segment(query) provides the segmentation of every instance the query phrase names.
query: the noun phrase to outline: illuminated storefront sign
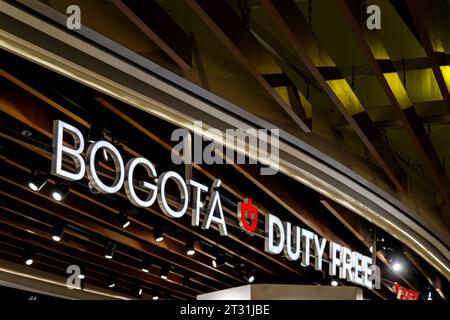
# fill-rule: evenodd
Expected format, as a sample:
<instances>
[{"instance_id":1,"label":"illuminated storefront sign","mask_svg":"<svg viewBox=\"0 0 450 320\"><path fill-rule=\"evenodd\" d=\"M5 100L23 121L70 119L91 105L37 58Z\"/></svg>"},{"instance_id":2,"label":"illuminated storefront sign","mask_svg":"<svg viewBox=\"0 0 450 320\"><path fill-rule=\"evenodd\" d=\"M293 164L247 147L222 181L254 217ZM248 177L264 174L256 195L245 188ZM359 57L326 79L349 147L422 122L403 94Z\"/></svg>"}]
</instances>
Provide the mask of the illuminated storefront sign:
<instances>
[{"instance_id":1,"label":"illuminated storefront sign","mask_svg":"<svg viewBox=\"0 0 450 320\"><path fill-rule=\"evenodd\" d=\"M314 252L314 268L319 271L323 271L323 263L327 239L319 237L317 234L306 229L291 225L288 221L283 223L278 217L267 213L265 221L265 231L267 235L265 241L265 251L272 254L283 254L288 260L295 261L300 260L303 266L309 266L311 263L311 251ZM361 254L346 247L330 241L328 247L328 274L331 276L337 276L341 279L345 279L356 284L364 286L368 288L373 288L373 269L371 265L372 258Z\"/></svg>"},{"instance_id":2,"label":"illuminated storefront sign","mask_svg":"<svg viewBox=\"0 0 450 320\"><path fill-rule=\"evenodd\" d=\"M418 300L419 296L419 293L411 289L410 289L400 286L396 281L393 286L393 290L396 295L397 295L397 299L402 300Z\"/></svg>"},{"instance_id":3,"label":"illuminated storefront sign","mask_svg":"<svg viewBox=\"0 0 450 320\"><path fill-rule=\"evenodd\" d=\"M166 171L158 175L152 162L142 157L133 158L124 164L122 157L114 145L106 141L97 141L90 144L86 153L86 160L82 156L85 145L84 139L81 133L77 128L61 121L56 119L54 125L52 164L52 175L72 181L81 180L86 174L91 184L98 192L106 194L116 193L124 186L125 192L130 202L137 207L150 207L157 201L162 212L170 218L180 218L185 215L190 205L192 211L191 226L209 229L212 224L216 224L222 237L228 235L219 192L221 180L217 179L213 182L210 188L192 179L186 180L175 171ZM314 269L322 271L324 258L327 257L329 275L338 277L369 288L373 288L373 269L370 265L373 259L333 242L329 242L327 254L325 249L328 241L309 230L292 225L288 222L283 222L275 215L268 213L265 217L265 251L271 254L283 254L288 260L295 261L300 260L302 266L309 266L314 259ZM258 219L258 209L254 206L251 199L247 199L238 204L237 219L241 228L250 234L257 229ZM96 170L96 155L101 150L106 151L112 159L115 167L115 178L111 185L105 184L99 177ZM177 208L170 206L167 194L167 185L169 181L174 182L178 189L179 195L179 204ZM144 168L148 177L146 181L135 181L135 171L138 166ZM63 169L63 157L70 159L75 165L73 172ZM205 215L201 224L201 213L205 204L202 200L201 195L209 192L209 198L207 202ZM74 147L65 146L63 139L64 133L70 135L74 141ZM135 184L148 192L145 199L138 196L135 190Z\"/></svg>"}]
</instances>

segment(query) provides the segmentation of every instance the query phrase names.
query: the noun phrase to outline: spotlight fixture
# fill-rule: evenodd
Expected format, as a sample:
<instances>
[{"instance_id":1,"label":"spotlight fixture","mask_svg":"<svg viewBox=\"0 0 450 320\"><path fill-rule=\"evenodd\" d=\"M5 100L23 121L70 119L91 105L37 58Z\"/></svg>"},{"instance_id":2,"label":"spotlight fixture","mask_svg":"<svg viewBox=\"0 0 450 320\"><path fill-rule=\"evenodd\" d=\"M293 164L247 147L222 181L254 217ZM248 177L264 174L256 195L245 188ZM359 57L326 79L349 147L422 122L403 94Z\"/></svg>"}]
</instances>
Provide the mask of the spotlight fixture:
<instances>
[{"instance_id":1,"label":"spotlight fixture","mask_svg":"<svg viewBox=\"0 0 450 320\"><path fill-rule=\"evenodd\" d=\"M221 254L217 254L212 260L212 266L215 268L219 268L225 265L226 260L226 256L224 254L220 253Z\"/></svg>"},{"instance_id":2,"label":"spotlight fixture","mask_svg":"<svg viewBox=\"0 0 450 320\"><path fill-rule=\"evenodd\" d=\"M39 170L35 170L34 169L33 174L29 182L28 183L29 188L34 191L36 192L40 191L43 186L47 183L48 179L47 175Z\"/></svg>"},{"instance_id":3,"label":"spotlight fixture","mask_svg":"<svg viewBox=\"0 0 450 320\"><path fill-rule=\"evenodd\" d=\"M234 267L234 271L237 276L242 278L249 283L253 283L255 281L256 277L255 273L248 267L243 263L236 263Z\"/></svg>"},{"instance_id":4,"label":"spotlight fixture","mask_svg":"<svg viewBox=\"0 0 450 320\"><path fill-rule=\"evenodd\" d=\"M186 242L186 254L190 256L194 255L195 254L194 243L192 240L190 240Z\"/></svg>"},{"instance_id":5,"label":"spotlight fixture","mask_svg":"<svg viewBox=\"0 0 450 320\"><path fill-rule=\"evenodd\" d=\"M110 288L114 288L116 284L116 280L115 276L110 276L108 282L108 287Z\"/></svg>"},{"instance_id":6,"label":"spotlight fixture","mask_svg":"<svg viewBox=\"0 0 450 320\"><path fill-rule=\"evenodd\" d=\"M157 242L160 242L164 240L164 238L163 233L161 227L155 227L153 231L154 240Z\"/></svg>"},{"instance_id":7,"label":"spotlight fixture","mask_svg":"<svg viewBox=\"0 0 450 320\"><path fill-rule=\"evenodd\" d=\"M244 279L249 283L253 283L255 279L255 275L254 274L250 272L251 273L249 273L245 275L244 274Z\"/></svg>"},{"instance_id":8,"label":"spotlight fixture","mask_svg":"<svg viewBox=\"0 0 450 320\"><path fill-rule=\"evenodd\" d=\"M331 282L331 286L335 287L338 286L338 282L336 280L332 280Z\"/></svg>"},{"instance_id":9,"label":"spotlight fixture","mask_svg":"<svg viewBox=\"0 0 450 320\"><path fill-rule=\"evenodd\" d=\"M134 295L138 297L142 297L143 293L143 289L140 285L136 283L133 288L132 291Z\"/></svg>"},{"instance_id":10,"label":"spotlight fixture","mask_svg":"<svg viewBox=\"0 0 450 320\"><path fill-rule=\"evenodd\" d=\"M399 249L392 249L391 247L387 247L387 248L384 252L384 256L388 262L391 266L393 271L396 272L400 272L403 268L403 262L402 255L398 253L402 251Z\"/></svg>"},{"instance_id":11,"label":"spotlight fixture","mask_svg":"<svg viewBox=\"0 0 450 320\"><path fill-rule=\"evenodd\" d=\"M56 242L59 242L62 238L64 230L64 228L62 224L58 223L56 224L55 224L51 233L51 239Z\"/></svg>"},{"instance_id":12,"label":"spotlight fixture","mask_svg":"<svg viewBox=\"0 0 450 320\"><path fill-rule=\"evenodd\" d=\"M85 279L86 277L86 272L84 267L82 266L80 266L80 273L78 274L78 278L81 279Z\"/></svg>"},{"instance_id":13,"label":"spotlight fixture","mask_svg":"<svg viewBox=\"0 0 450 320\"><path fill-rule=\"evenodd\" d=\"M54 200L58 201L58 202L63 200L67 195L69 193L69 189L67 186L60 184L62 183L57 183L53 188L51 194Z\"/></svg>"},{"instance_id":14,"label":"spotlight fixture","mask_svg":"<svg viewBox=\"0 0 450 320\"><path fill-rule=\"evenodd\" d=\"M170 272L169 266L165 265L161 267L160 276L162 279L167 280L169 275L169 270Z\"/></svg>"},{"instance_id":15,"label":"spotlight fixture","mask_svg":"<svg viewBox=\"0 0 450 320\"><path fill-rule=\"evenodd\" d=\"M144 259L142 263L141 270L146 273L148 273L151 267L151 262L146 259Z\"/></svg>"},{"instance_id":16,"label":"spotlight fixture","mask_svg":"<svg viewBox=\"0 0 450 320\"><path fill-rule=\"evenodd\" d=\"M130 225L130 222L128 218L128 214L127 214L126 210L122 210L119 214L116 215L116 220L117 222L121 227L125 229L126 228Z\"/></svg>"},{"instance_id":17,"label":"spotlight fixture","mask_svg":"<svg viewBox=\"0 0 450 320\"><path fill-rule=\"evenodd\" d=\"M34 262L34 255L33 250L32 250L28 248L24 251L23 259L24 263L28 266L32 265Z\"/></svg>"},{"instance_id":18,"label":"spotlight fixture","mask_svg":"<svg viewBox=\"0 0 450 320\"><path fill-rule=\"evenodd\" d=\"M393 270L396 272L398 272L402 270L402 265L399 261L395 261L392 266Z\"/></svg>"},{"instance_id":19,"label":"spotlight fixture","mask_svg":"<svg viewBox=\"0 0 450 320\"><path fill-rule=\"evenodd\" d=\"M114 258L113 257L114 251L117 245L116 244L112 242L108 242L105 246L105 258L110 259Z\"/></svg>"},{"instance_id":20,"label":"spotlight fixture","mask_svg":"<svg viewBox=\"0 0 450 320\"><path fill-rule=\"evenodd\" d=\"M155 289L152 291L152 300L156 300L155 301L159 299L158 291Z\"/></svg>"}]
</instances>

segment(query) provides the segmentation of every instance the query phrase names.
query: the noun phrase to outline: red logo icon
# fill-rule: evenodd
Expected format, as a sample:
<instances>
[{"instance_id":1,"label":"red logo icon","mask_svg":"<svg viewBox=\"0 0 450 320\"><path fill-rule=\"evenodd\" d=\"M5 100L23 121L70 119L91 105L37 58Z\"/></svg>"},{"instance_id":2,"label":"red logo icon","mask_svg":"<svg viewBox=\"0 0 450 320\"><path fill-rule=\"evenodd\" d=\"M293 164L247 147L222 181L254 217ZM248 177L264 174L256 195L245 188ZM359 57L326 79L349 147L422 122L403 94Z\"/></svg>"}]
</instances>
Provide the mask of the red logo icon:
<instances>
[{"instance_id":1,"label":"red logo icon","mask_svg":"<svg viewBox=\"0 0 450 320\"><path fill-rule=\"evenodd\" d=\"M419 296L419 293L413 290L402 287L396 282L395 282L393 287L394 293L398 294L397 295L397 299L402 300L418 300Z\"/></svg>"},{"instance_id":2,"label":"red logo icon","mask_svg":"<svg viewBox=\"0 0 450 320\"><path fill-rule=\"evenodd\" d=\"M238 209L237 216L240 227L248 232L252 232L256 229L258 221L258 209L252 205L252 200L247 198L243 202L239 202L238 205Z\"/></svg>"}]
</instances>

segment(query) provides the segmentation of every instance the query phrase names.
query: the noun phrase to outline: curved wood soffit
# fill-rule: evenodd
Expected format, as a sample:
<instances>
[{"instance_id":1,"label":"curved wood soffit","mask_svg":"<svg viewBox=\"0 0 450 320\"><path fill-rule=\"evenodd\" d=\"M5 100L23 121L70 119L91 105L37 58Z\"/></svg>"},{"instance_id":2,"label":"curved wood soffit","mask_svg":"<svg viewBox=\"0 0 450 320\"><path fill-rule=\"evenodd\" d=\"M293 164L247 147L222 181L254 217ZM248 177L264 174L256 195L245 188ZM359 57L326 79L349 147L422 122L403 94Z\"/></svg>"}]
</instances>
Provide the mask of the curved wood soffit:
<instances>
[{"instance_id":1,"label":"curved wood soffit","mask_svg":"<svg viewBox=\"0 0 450 320\"><path fill-rule=\"evenodd\" d=\"M89 68L80 61L69 61L28 41L19 38L11 33L4 30L0 31L1 47L78 81L115 98L177 125L192 129L192 113L187 113L187 104L198 112L205 113L213 111L209 118L216 122L205 122L213 126L217 123L239 127L248 127L248 123L243 123L241 119L216 109L211 105L158 79L143 71L79 39L22 12L7 4L1 3L2 12L19 20L26 21L27 26L46 32L58 41L82 51L91 59ZM447 247L449 241L448 233L438 238L420 225L417 216L394 199L383 192L373 192L359 183L365 179L355 179L318 160L307 152L282 141L280 145L281 151L280 171L330 198L389 232L412 249L450 280L449 253ZM167 96L176 97L179 106L167 104L144 94L146 88L155 88ZM114 66L115 73L109 78L91 68L93 62L110 68ZM127 81L122 83L116 75L123 74ZM139 86L129 85L138 82Z\"/></svg>"}]
</instances>

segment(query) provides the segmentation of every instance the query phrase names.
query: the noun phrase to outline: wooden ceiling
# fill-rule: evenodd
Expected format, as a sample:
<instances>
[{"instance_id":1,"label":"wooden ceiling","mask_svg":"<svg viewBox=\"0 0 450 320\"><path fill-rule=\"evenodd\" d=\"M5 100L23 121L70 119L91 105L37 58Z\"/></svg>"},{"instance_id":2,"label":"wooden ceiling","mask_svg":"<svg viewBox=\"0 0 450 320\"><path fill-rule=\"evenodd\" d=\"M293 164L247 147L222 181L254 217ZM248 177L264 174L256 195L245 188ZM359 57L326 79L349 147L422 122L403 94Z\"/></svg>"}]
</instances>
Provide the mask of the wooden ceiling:
<instances>
[{"instance_id":1,"label":"wooden ceiling","mask_svg":"<svg viewBox=\"0 0 450 320\"><path fill-rule=\"evenodd\" d=\"M373 165L373 172L381 171L392 192L425 203L432 209L428 212L448 229L450 218L449 163L450 139L441 138L449 131L449 88L448 57L450 44L431 17L446 5L445 0L430 4L415 0L376 1L390 18L388 25L405 33L395 44L383 28L379 33L364 29L364 2L356 0L318 1L267 0L257 1L193 0L147 1L138 5L131 1L64 1L48 0L47 4L65 13L66 2L79 4L83 11L84 24L168 69L298 136L309 135L320 137ZM322 274L263 252L262 229L256 237L243 236L234 218L236 203L246 197L252 198L263 213L274 212L285 220L302 225L329 239L366 253L371 243L373 226L334 202L282 175L269 178L258 175L258 165L193 165L194 178L209 184L215 177L223 180L222 194L231 234L225 240L214 230L205 232L190 227L189 217L173 221L153 207L131 215L131 226L124 230L115 222L115 215L128 208L125 193L112 196L92 194L85 180L70 186L70 195L60 204L53 202L48 192L56 180L52 178L40 193L34 193L26 186L32 170L38 168L50 171L52 120L61 119L78 126L86 136L95 117L102 117L106 122L105 138L120 146L125 158L140 156L157 160L158 172L168 168L183 173L185 168L172 165L170 159L172 125L81 85L2 52L0 97L1 119L1 191L2 209L0 242L1 258L20 262L23 249L31 245L39 250L34 267L64 274L68 264L81 263L89 270L86 281L104 287L111 275L117 276L117 291L128 295L137 282L148 292L156 289L175 299L190 299L197 294L244 284L245 280L234 271L236 263L244 263L255 271L259 282L329 284L329 279ZM386 276L382 290L364 291L368 298L394 298L388 283L397 281L417 290L430 285L448 297L448 283L432 269L388 235L382 235L409 260L410 271L400 277L392 273L384 255L379 253L380 266ZM50 242L48 233L57 222L66 224L66 232L61 243ZM219 252L227 252L230 261L220 269L211 267L211 259ZM118 244L113 260L104 259L104 247L109 240ZM197 253L193 258L185 255L185 242L194 239ZM112 168L106 161L101 165L103 178L111 180ZM152 235L158 225L164 230L165 240L157 243ZM140 272L140 264L150 258L154 265L148 274ZM160 268L171 265L169 280L159 278ZM410 56L401 55L404 47L410 48Z\"/></svg>"},{"instance_id":2,"label":"wooden ceiling","mask_svg":"<svg viewBox=\"0 0 450 320\"><path fill-rule=\"evenodd\" d=\"M148 1L141 3L119 0L94 2L81 0L73 2L83 9L83 24L161 66L304 139L326 154L335 151L343 155L350 153L371 165L373 173L380 171L384 184L379 186L408 199L412 206L427 206L425 214L450 227L450 193L449 176L450 142L444 137L449 134L450 82L448 23L449 1L439 0L428 3L416 0L379 0L370 2L379 5L383 14L381 30L368 30L365 26L367 16L365 2L357 0L317 0L260 1L224 0L216 1L188 0ZM69 1L49 1L45 4L64 13ZM371 175L349 162L347 165L366 178ZM311 137L321 138L325 143L316 142Z\"/></svg>"},{"instance_id":3,"label":"wooden ceiling","mask_svg":"<svg viewBox=\"0 0 450 320\"><path fill-rule=\"evenodd\" d=\"M116 221L117 214L129 208L124 192L109 196L91 193L87 179L69 185L70 193L60 204L52 200L49 190L58 181L52 176L40 192L33 192L27 185L34 168L49 172L51 161L52 120L60 119L77 126L86 136L93 120L100 115L106 124L105 138L118 145L125 159L137 156L143 156L154 161L159 171L170 169L182 172L184 168L173 165L170 159L172 125L141 111L128 108L121 103L81 85L2 51L0 98L1 122L1 179L0 258L21 263L24 250L31 247L35 250L35 263L32 267L63 275L68 265L75 264L85 266L87 274L86 282L104 288L112 275L117 279L116 292L130 295L137 282L150 294L155 288L164 298L191 299L198 294L245 284L245 279L236 272L235 265L243 263L254 271L259 283L290 283L329 284L330 279L321 273L264 252L263 231L259 229L256 236L250 237L241 232L235 219L236 203L249 196L263 213L273 212L285 220L311 229L325 237L356 250L367 253L371 242L371 225L332 201L282 175L266 178L257 174L259 169L256 165L194 165L193 177L209 185L215 177L223 180L222 194L230 237L221 237L217 230L201 231L190 226L190 216L175 220L167 217L156 206L130 213L131 226L124 230ZM365 291L366 298L394 298L388 284L397 281L418 290L440 277L428 266L419 269L412 264L409 272L399 277L392 273L380 251L380 264L385 278L383 290ZM57 243L50 240L50 233L56 224L64 224L65 230L62 240ZM227 253L227 265L215 269L210 262L218 253ZM103 160L99 170L106 181L113 179L111 164ZM105 258L105 245L111 241L118 245L111 261ZM196 255L192 257L185 255L185 242L195 240ZM154 240L155 228L162 228L165 238L161 243ZM161 268L170 266L169 280L160 279ZM140 270L144 260L153 263L148 274ZM383 236L402 252L403 247L387 235ZM433 283L443 292L447 291L445 282L439 284ZM424 265L413 253L412 258Z\"/></svg>"}]
</instances>

